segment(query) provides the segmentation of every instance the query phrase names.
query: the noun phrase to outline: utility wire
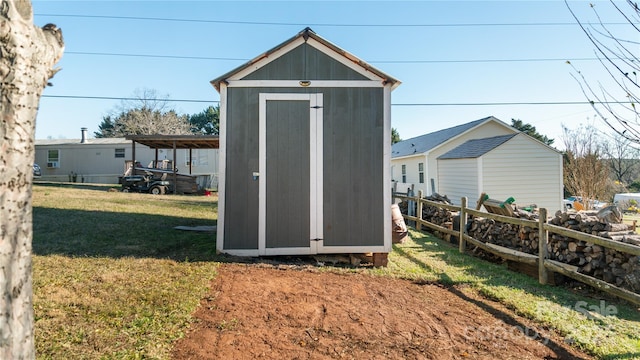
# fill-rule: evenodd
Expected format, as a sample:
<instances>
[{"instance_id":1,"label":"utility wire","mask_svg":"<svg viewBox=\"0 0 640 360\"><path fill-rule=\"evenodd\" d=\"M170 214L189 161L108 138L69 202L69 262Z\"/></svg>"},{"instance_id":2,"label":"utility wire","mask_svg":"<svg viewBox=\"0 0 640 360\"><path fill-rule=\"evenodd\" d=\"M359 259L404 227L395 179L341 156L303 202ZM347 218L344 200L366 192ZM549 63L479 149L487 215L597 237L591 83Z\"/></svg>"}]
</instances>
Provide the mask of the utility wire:
<instances>
[{"instance_id":1,"label":"utility wire","mask_svg":"<svg viewBox=\"0 0 640 360\"><path fill-rule=\"evenodd\" d=\"M159 98L148 99L144 98L128 97L118 97L96 96L65 95L46 95L46 94L41 97L48 98L54 98L77 99L104 100L111 100L134 101L147 101L170 102L179 102L202 103L219 103L219 100L210 100L188 99L181 99Z\"/></svg>"},{"instance_id":2,"label":"utility wire","mask_svg":"<svg viewBox=\"0 0 640 360\"><path fill-rule=\"evenodd\" d=\"M297 23L275 22L243 21L219 20L193 19L173 18L151 17L125 16L99 15L69 14L55 14L37 13L33 16L62 17L100 19L134 20L153 21L187 22L196 23L233 24L246 25L260 25L283 26L297 26L352 27L379 27L383 28L394 27L485 27L508 26L577 26L576 22L543 22L521 23L467 23L449 24L445 23L437 24L353 24L327 23ZM628 25L627 21L621 23L615 22L613 23L604 23L604 25Z\"/></svg>"},{"instance_id":3,"label":"utility wire","mask_svg":"<svg viewBox=\"0 0 640 360\"><path fill-rule=\"evenodd\" d=\"M591 101L558 101L554 102L492 102L470 103L394 103L390 104L393 106L501 106L524 105L591 105ZM628 102L616 101L611 101L607 102L596 102L599 104L628 104Z\"/></svg>"},{"instance_id":4,"label":"utility wire","mask_svg":"<svg viewBox=\"0 0 640 360\"><path fill-rule=\"evenodd\" d=\"M426 106L502 106L525 105L591 105L591 102L587 101L557 101L555 102L504 102L452 103L392 103L391 106L405 106L409 107ZM96 96L64 95L46 95L46 94L41 97L48 98L83 99L98 100L112 100L135 101L147 101L170 102L212 103L219 103L219 100L182 99L158 98L152 98L146 99L131 97L118 97ZM602 104L626 104L629 102L617 101L610 101L606 102L602 102Z\"/></svg>"},{"instance_id":5,"label":"utility wire","mask_svg":"<svg viewBox=\"0 0 640 360\"><path fill-rule=\"evenodd\" d=\"M65 51L65 55L71 54L76 55L108 56L136 57L151 58L164 58L183 59L206 60L217 60L240 61L247 61L251 59L246 58L227 58L213 57L191 56L169 55L140 54L120 53L96 52L85 52Z\"/></svg>"},{"instance_id":6,"label":"utility wire","mask_svg":"<svg viewBox=\"0 0 640 360\"><path fill-rule=\"evenodd\" d=\"M570 61L595 61L600 59L594 57L592 58L536 58L514 59L480 59L458 60L453 59L443 60L372 60L367 62L371 63L388 64L394 64L447 63L483 63L506 62L537 62ZM66 51L65 55L69 54L78 55L105 56L139 57L146 58L165 58L180 59L203 60L243 61L249 61L249 58L229 58L215 57L193 56L169 55L142 54L120 53L96 52L86 52Z\"/></svg>"}]
</instances>

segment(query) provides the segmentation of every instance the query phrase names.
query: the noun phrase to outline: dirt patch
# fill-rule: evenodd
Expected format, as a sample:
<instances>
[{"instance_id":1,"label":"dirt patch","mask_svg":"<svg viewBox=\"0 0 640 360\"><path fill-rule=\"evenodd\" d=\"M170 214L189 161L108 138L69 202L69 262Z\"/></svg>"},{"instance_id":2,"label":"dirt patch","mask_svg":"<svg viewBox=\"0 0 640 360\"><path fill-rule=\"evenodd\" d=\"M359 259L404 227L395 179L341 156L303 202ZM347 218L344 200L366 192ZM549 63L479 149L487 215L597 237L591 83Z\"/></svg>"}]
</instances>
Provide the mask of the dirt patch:
<instances>
[{"instance_id":1,"label":"dirt patch","mask_svg":"<svg viewBox=\"0 0 640 360\"><path fill-rule=\"evenodd\" d=\"M341 274L321 271L311 267L224 264L220 268L219 276L213 281L211 293L204 299L195 314L196 322L183 339L176 344L172 354L174 359L328 359L333 358L356 359L591 359L585 355L565 344L560 337L535 325L526 319L517 316L500 304L480 297L464 287L445 287L435 284L421 284L409 281L351 273Z\"/></svg>"}]
</instances>

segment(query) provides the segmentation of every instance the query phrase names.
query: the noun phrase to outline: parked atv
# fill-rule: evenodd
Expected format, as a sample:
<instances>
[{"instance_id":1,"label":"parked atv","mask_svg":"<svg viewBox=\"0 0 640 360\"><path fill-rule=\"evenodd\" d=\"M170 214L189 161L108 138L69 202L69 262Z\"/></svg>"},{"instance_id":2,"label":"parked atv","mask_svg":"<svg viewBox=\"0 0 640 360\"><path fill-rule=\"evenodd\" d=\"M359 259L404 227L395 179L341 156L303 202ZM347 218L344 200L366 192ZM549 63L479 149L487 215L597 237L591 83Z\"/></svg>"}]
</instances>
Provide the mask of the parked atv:
<instances>
[{"instance_id":1,"label":"parked atv","mask_svg":"<svg viewBox=\"0 0 640 360\"><path fill-rule=\"evenodd\" d=\"M152 175L133 175L131 176L125 176L121 178L122 192L147 192L156 195L161 195L169 191L170 185L169 181L164 180L165 176L159 179L150 177Z\"/></svg>"}]
</instances>

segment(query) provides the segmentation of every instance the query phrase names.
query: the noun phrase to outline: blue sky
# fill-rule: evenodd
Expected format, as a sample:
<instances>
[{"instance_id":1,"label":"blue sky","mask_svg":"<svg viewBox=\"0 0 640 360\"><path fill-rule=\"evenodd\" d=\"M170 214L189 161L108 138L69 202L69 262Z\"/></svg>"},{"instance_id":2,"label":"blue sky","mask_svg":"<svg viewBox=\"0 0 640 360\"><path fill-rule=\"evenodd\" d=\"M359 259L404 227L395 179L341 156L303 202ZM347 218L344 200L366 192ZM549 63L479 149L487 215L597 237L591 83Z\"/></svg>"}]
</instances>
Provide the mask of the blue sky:
<instances>
[{"instance_id":1,"label":"blue sky","mask_svg":"<svg viewBox=\"0 0 640 360\"><path fill-rule=\"evenodd\" d=\"M152 89L175 100L195 100L211 102L170 102L179 113L194 114L216 103L220 96L208 82L288 39L307 26L326 39L403 82L392 94L392 124L405 139L493 115L507 123L515 118L534 125L539 132L555 139L559 148L562 125L575 129L582 124L594 125L608 132L589 105L464 105L460 104L582 102L586 100L572 74L574 70L564 62L569 60L594 82L611 83L598 61L577 59L594 58L593 47L572 18L563 1L323 1L261 2L233 1L37 1L33 2L35 25L55 23L62 29L66 45L65 54L59 65L62 69L52 81L54 86L45 89L37 119L36 138L80 138L80 127L87 127L92 136L104 117L119 108L121 101L65 97L130 97L142 89ZM584 20L594 20L588 1L570 3ZM594 1L605 21L620 22L612 13L608 2Z\"/></svg>"}]
</instances>

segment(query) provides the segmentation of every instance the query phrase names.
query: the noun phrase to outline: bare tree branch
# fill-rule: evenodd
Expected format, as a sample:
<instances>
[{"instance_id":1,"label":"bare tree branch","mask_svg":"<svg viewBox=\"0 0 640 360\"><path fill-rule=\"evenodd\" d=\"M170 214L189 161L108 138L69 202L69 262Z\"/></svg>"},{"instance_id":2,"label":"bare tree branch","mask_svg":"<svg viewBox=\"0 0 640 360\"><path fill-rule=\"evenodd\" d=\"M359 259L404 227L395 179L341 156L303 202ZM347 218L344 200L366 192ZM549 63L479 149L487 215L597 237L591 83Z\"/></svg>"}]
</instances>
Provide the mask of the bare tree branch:
<instances>
[{"instance_id":1,"label":"bare tree branch","mask_svg":"<svg viewBox=\"0 0 640 360\"><path fill-rule=\"evenodd\" d=\"M565 145L565 151L563 170L566 189L574 195L580 196L583 200L583 206L587 208L592 204L588 201L598 199L606 194L606 187L608 180L608 171L607 164L601 159L602 145L598 139L596 129L592 127L580 127L579 129L571 130L563 126L563 134L562 138Z\"/></svg>"},{"instance_id":2,"label":"bare tree branch","mask_svg":"<svg viewBox=\"0 0 640 360\"><path fill-rule=\"evenodd\" d=\"M565 4L581 29L593 45L597 57L608 75L615 82L613 88L607 88L601 83L597 82L597 88L590 85L583 73L577 69L571 64L577 76L572 74L579 84L584 95L588 98L594 109L606 125L626 139L640 145L640 118L637 107L640 100L640 83L637 78L640 71L640 62L637 45L640 44L637 39L640 29L637 24L640 13L639 7L633 1L627 0L628 9L623 9L612 0L610 2L620 16L624 19L631 30L624 33L625 37L616 35L607 27L593 4L590 5L597 20L595 25L580 19L572 9L567 0L565 0ZM628 34L635 34L636 38L628 38ZM614 93L618 93L617 97Z\"/></svg>"}]
</instances>

